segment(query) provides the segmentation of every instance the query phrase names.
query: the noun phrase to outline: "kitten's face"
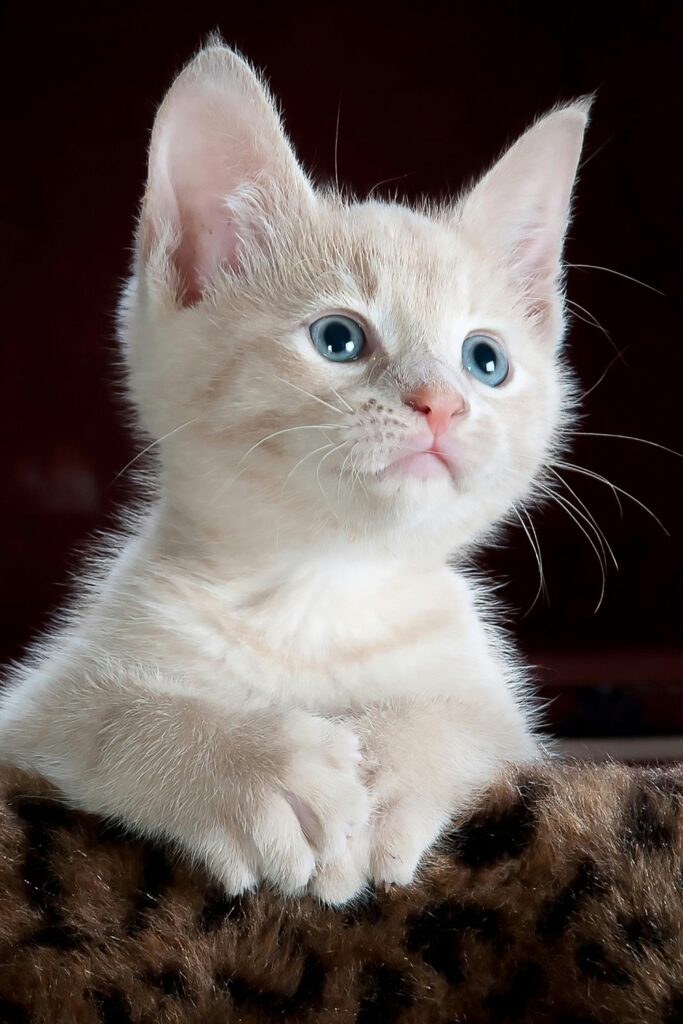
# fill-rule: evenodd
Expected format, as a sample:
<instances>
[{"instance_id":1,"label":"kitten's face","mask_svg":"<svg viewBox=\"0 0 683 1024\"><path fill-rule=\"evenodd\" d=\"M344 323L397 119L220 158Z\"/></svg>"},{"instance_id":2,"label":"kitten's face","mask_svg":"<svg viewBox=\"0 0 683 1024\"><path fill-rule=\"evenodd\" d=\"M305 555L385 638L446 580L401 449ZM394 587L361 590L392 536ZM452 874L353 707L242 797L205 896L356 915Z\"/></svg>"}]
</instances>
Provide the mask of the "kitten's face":
<instances>
[{"instance_id":1,"label":"kitten's face","mask_svg":"<svg viewBox=\"0 0 683 1024\"><path fill-rule=\"evenodd\" d=\"M149 427L158 436L188 423L163 443L168 482L186 502L200 501L276 522L280 531L324 528L353 535L407 539L446 550L474 538L526 493L560 423L562 391L558 353L563 311L557 285L560 249L585 113L577 107L558 112L532 130L461 204L424 213L385 203L347 204L331 193L314 193L297 167L262 88L229 50L214 51L207 124L195 116L175 124L173 98L182 115L190 104L176 83L161 112L155 136L172 135L164 153L176 151L176 169L163 176L174 184L172 197L162 192L142 226L141 250L146 259L129 312L133 388ZM236 181L207 182L207 172L189 186L185 145L195 154L216 116L216 60L222 61L231 87L226 117L240 125L240 106L257 103L264 125L243 143ZM192 104L201 103L201 77L190 79ZM229 201L210 206L204 197L214 188ZM158 226L175 215L173 240ZM154 140L150 176L154 188ZM213 143L206 159L216 161Z\"/></svg>"}]
</instances>

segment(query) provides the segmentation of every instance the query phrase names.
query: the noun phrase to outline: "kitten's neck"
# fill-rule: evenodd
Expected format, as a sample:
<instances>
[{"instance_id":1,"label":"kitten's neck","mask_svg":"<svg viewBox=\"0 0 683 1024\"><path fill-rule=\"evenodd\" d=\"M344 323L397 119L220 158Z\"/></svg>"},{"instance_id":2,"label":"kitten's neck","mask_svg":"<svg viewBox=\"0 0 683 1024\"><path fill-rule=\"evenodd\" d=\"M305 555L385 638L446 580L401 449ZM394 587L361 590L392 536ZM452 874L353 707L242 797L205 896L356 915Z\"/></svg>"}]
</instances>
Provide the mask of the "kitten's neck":
<instances>
[{"instance_id":1,"label":"kitten's neck","mask_svg":"<svg viewBox=\"0 0 683 1024\"><path fill-rule=\"evenodd\" d=\"M405 534L394 541L390 533L355 533L337 523L312 523L303 517L295 526L290 519L282 530L278 529L277 517L270 523L244 515L233 520L226 526L213 519L201 518L162 502L155 512L150 529L155 554L187 566L189 570L216 580L252 580L256 587L264 577L284 582L300 580L315 576L332 580L365 573L384 575L398 568L404 571L412 566L421 574L430 569L441 572L447 563L448 551L425 543L406 543Z\"/></svg>"}]
</instances>

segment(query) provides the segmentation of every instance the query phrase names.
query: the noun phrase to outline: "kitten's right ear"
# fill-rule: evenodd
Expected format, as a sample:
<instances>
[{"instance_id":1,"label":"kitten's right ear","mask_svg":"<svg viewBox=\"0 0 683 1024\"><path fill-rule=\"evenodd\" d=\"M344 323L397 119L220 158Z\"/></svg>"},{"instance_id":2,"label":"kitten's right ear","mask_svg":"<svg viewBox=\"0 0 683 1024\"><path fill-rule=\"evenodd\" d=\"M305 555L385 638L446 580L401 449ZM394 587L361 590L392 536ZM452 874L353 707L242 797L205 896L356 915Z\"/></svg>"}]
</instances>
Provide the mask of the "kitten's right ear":
<instances>
[{"instance_id":1,"label":"kitten's right ear","mask_svg":"<svg viewBox=\"0 0 683 1024\"><path fill-rule=\"evenodd\" d=\"M138 241L142 260L170 270L177 297L185 306L199 299L221 265L237 269L243 232L248 231L249 197L256 190L262 203L277 202L277 196L285 197L289 206L313 201L313 188L299 165L284 132L277 109L265 86L246 62L231 49L214 44L201 51L178 76L158 111L151 138L147 187L142 208Z\"/></svg>"},{"instance_id":2,"label":"kitten's right ear","mask_svg":"<svg viewBox=\"0 0 683 1024\"><path fill-rule=\"evenodd\" d=\"M578 166L591 101L587 98L551 112L540 120L515 143L473 189L463 202L460 212L461 224L469 229L477 245L508 270L511 280L524 292L528 293L530 307L541 315L556 294L556 285L561 273L562 247L568 221L572 191Z\"/></svg>"}]
</instances>

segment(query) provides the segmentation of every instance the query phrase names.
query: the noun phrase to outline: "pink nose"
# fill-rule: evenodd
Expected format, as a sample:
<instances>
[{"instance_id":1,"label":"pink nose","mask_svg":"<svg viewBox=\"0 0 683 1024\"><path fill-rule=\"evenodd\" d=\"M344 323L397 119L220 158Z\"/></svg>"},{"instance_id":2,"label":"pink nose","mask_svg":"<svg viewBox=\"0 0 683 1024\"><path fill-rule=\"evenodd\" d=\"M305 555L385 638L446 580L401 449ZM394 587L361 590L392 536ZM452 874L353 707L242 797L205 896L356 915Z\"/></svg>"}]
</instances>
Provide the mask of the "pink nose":
<instances>
[{"instance_id":1,"label":"pink nose","mask_svg":"<svg viewBox=\"0 0 683 1024\"><path fill-rule=\"evenodd\" d=\"M403 402L425 416L428 424L435 437L447 430L453 418L464 415L468 408L466 400L460 393L453 391L448 392L438 391L424 387L403 396Z\"/></svg>"}]
</instances>

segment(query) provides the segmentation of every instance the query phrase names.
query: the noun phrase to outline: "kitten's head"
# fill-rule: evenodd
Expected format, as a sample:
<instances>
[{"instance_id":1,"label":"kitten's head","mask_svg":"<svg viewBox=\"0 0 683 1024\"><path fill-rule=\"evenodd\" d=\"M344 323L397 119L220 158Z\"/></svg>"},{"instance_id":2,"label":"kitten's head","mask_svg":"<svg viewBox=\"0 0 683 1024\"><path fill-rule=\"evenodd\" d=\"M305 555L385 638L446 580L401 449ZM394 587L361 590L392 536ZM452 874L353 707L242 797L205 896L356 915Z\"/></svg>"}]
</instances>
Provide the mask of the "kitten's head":
<instances>
[{"instance_id":1,"label":"kitten's head","mask_svg":"<svg viewBox=\"0 0 683 1024\"><path fill-rule=\"evenodd\" d=\"M258 533L276 528L281 539L361 538L446 552L480 535L527 493L562 425L566 395L559 350L563 329L561 251L587 114L585 103L558 108L533 126L473 189L453 203L419 210L380 201L348 202L333 190L317 190L296 161L272 100L249 66L228 48L213 46L201 52L179 76L159 110L152 136L148 184L139 225L136 268L121 317L131 371L131 389L145 426L160 443L167 499L199 528Z\"/></svg>"}]
</instances>

